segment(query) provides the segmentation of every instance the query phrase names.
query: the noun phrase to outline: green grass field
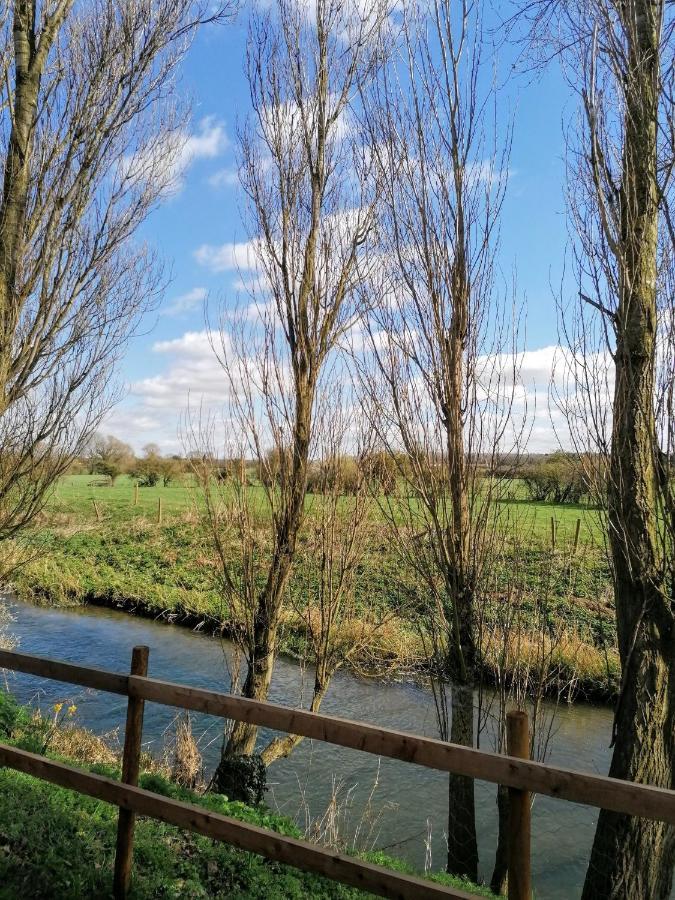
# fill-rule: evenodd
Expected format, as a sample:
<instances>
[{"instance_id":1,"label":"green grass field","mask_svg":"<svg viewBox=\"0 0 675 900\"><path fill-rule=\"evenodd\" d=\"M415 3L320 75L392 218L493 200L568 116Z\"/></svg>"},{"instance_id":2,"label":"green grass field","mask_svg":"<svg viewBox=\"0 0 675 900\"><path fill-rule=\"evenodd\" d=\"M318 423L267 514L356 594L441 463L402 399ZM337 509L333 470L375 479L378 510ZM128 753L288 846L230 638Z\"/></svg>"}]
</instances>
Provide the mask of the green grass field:
<instances>
[{"instance_id":1,"label":"green grass field","mask_svg":"<svg viewBox=\"0 0 675 900\"><path fill-rule=\"evenodd\" d=\"M139 488L137 506L133 481L121 476L113 486L101 486L102 478L86 474L63 477L55 488L39 524L21 541L30 561L18 569L13 584L19 596L60 605L93 602L125 606L154 615L166 613L193 624L202 620L212 625L227 624L229 615L218 587L218 568L210 538L201 521L199 492L189 483ZM562 622L567 633L562 662L563 678L577 667L590 693L611 694L616 676L615 641L609 575L601 538L601 523L597 511L580 506L565 507L527 502L520 484L514 483L510 500L501 504L499 513L513 539L490 567L492 597L487 616L496 622L501 614L501 594L506 593L516 573L525 586L521 615L533 627L554 632ZM379 633L377 654L384 667L408 670L421 664L423 651L414 619L425 598L411 604L411 581L393 547L381 509L372 507L373 527L355 584L356 611L388 610L392 623ZM312 554L302 553L302 539L296 573L289 586L298 607L313 601L316 573ZM285 651L299 656L304 648L301 622L288 623L281 641ZM260 516L267 516L264 489L254 485L249 489ZM580 524L579 547L574 555L572 549L578 520ZM555 527L555 551L551 546L551 519ZM308 495L309 515L318 500ZM163 522L157 522L160 498Z\"/></svg>"},{"instance_id":2,"label":"green grass field","mask_svg":"<svg viewBox=\"0 0 675 900\"><path fill-rule=\"evenodd\" d=\"M138 505L134 507L134 481L126 475L118 478L113 486L101 486L106 479L96 475L80 474L64 476L55 487L48 508L81 516L83 522L96 517L93 501L97 503L108 519L127 521L142 517L153 523L157 518L158 502L162 499L163 514L169 516L181 515L188 510L196 510L199 504L199 494L187 477L168 486L140 487L138 491ZM580 543L598 546L602 543L602 525L597 510L581 504L557 505L549 503L535 503L527 499L525 487L515 480L507 492L509 498L500 505L507 508L516 528L546 544L551 541L551 518L554 519L558 543L570 545L574 539L577 520L581 520ZM264 490L254 484L250 489L260 502L264 504ZM383 518L375 506L373 515ZM312 497L308 496L307 503L311 507Z\"/></svg>"}]
</instances>

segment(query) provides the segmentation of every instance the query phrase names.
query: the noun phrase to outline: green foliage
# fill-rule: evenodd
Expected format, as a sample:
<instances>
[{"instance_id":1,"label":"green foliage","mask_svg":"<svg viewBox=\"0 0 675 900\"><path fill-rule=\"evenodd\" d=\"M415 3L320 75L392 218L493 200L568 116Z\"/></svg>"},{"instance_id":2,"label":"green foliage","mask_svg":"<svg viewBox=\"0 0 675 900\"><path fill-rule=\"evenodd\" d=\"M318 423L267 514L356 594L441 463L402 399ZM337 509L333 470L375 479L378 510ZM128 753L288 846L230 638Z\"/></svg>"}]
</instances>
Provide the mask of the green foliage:
<instances>
[{"instance_id":1,"label":"green foliage","mask_svg":"<svg viewBox=\"0 0 675 900\"><path fill-rule=\"evenodd\" d=\"M429 874L429 880L450 887L472 893L478 896L492 898L496 896L488 888L476 885L464 878L451 875L445 872L437 872ZM381 851L374 851L363 855L364 859L374 864L383 866L405 874L416 874L412 866L400 859L393 859Z\"/></svg>"},{"instance_id":2,"label":"green foliage","mask_svg":"<svg viewBox=\"0 0 675 900\"><path fill-rule=\"evenodd\" d=\"M0 774L3 802L0 812L0 831L4 850L0 852L0 898L92 898L111 896L117 813L114 807L5 769ZM357 892L294 870L143 817L136 825L133 898L279 898L345 898L362 896ZM249 811L243 817L241 808L223 798L204 798L183 792L178 799L209 806L219 812L282 831L295 830L281 818ZM166 782L162 792L169 796L177 792ZM153 790L160 786L156 776L152 783Z\"/></svg>"},{"instance_id":3,"label":"green foliage","mask_svg":"<svg viewBox=\"0 0 675 900\"><path fill-rule=\"evenodd\" d=\"M12 695L5 691L0 691L0 736L4 739L10 738L16 733L17 729L25 728L30 723L30 716L28 712L24 707L20 706Z\"/></svg>"},{"instance_id":4,"label":"green foliage","mask_svg":"<svg viewBox=\"0 0 675 900\"><path fill-rule=\"evenodd\" d=\"M522 468L519 473L533 501L561 504L578 504L588 491L581 460L574 454L558 452L532 462Z\"/></svg>"}]
</instances>

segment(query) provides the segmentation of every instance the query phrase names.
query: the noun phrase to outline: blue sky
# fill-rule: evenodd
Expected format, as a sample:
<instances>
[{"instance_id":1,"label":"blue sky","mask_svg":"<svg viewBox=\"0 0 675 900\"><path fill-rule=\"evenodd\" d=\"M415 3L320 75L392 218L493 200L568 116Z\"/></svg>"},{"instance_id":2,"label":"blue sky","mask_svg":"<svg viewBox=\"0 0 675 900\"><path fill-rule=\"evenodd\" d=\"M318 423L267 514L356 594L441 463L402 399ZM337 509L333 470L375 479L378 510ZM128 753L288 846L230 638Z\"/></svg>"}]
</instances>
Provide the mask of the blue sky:
<instances>
[{"instance_id":1,"label":"blue sky","mask_svg":"<svg viewBox=\"0 0 675 900\"><path fill-rule=\"evenodd\" d=\"M236 302L241 273L228 265L232 243L247 240L240 214L242 199L236 179L237 124L244 122L250 106L244 70L245 16L233 24L203 29L189 51L183 70L183 88L193 100L192 122L186 138L185 158L189 161L179 190L149 217L141 235L158 250L172 276L159 310L147 317L121 363L119 374L125 386L125 397L107 419L103 429L129 441L137 451L150 441L158 443L165 452L180 452L179 423L187 401L217 403L224 390L224 379L212 357L204 332L204 303L207 298L211 308ZM567 235L564 207L564 127L575 114L576 103L555 65L541 78L514 77L500 96L504 109L513 111L514 127L509 186L502 221L501 267L507 277L516 272L518 297L526 306L524 378L538 387L538 396L544 396L557 338L556 307L551 285L560 283ZM545 399L540 401L530 442L531 449L554 449L556 441ZM510 49L501 50L502 65L508 68Z\"/></svg>"}]
</instances>

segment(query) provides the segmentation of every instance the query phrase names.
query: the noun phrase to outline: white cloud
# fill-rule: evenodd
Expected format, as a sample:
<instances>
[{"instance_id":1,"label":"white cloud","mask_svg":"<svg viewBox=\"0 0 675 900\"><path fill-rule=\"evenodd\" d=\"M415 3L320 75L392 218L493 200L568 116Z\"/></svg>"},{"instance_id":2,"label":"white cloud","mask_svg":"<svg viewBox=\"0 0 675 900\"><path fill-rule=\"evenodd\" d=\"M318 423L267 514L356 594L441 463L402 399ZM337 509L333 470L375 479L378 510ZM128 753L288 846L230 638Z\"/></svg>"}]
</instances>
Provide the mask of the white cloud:
<instances>
[{"instance_id":1,"label":"white cloud","mask_svg":"<svg viewBox=\"0 0 675 900\"><path fill-rule=\"evenodd\" d=\"M197 159L207 159L219 157L230 144L224 125L211 115L200 120L197 133L189 135L182 146L181 155L182 166L186 167Z\"/></svg>"},{"instance_id":2,"label":"white cloud","mask_svg":"<svg viewBox=\"0 0 675 900\"><path fill-rule=\"evenodd\" d=\"M143 408L150 411L167 410L175 416L187 406L189 398L198 403L203 401L210 404L222 402L227 395L227 380L211 345L211 335L205 331L187 331L181 337L166 341L158 341L152 346L153 353L165 355L170 359L169 367L165 372L137 381L131 388L132 395L139 400ZM177 424L174 420L174 433Z\"/></svg>"},{"instance_id":3,"label":"white cloud","mask_svg":"<svg viewBox=\"0 0 675 900\"><path fill-rule=\"evenodd\" d=\"M189 312L200 306L206 298L208 293L206 289L201 287L196 287L177 297L166 307L162 309L162 314L168 316L178 316L184 313Z\"/></svg>"},{"instance_id":4,"label":"white cloud","mask_svg":"<svg viewBox=\"0 0 675 900\"><path fill-rule=\"evenodd\" d=\"M236 186L239 182L239 178L237 170L233 168L224 168L218 170L208 178L208 183L212 186L218 188Z\"/></svg>"},{"instance_id":5,"label":"white cloud","mask_svg":"<svg viewBox=\"0 0 675 900\"><path fill-rule=\"evenodd\" d=\"M213 338L218 353L227 355L230 345L227 335L211 334L206 330L191 330L173 339L156 341L151 351L157 362L155 373L133 383L129 399L108 417L105 428L131 444L139 450L150 441L158 442L165 452L181 452L179 428L187 409L214 411L221 419L232 398L232 386L212 347ZM525 419L526 449L532 452L545 452L572 445L568 421L572 422L573 430L582 437L589 421L588 399L574 383L573 373L578 370L568 350L557 344L526 351L515 359L507 354L484 359L486 370L493 361L497 367L501 386L498 390L508 397L511 386L513 402L510 413L512 433L518 433ZM612 371L601 353L590 359L599 376L600 388L595 403L607 409L611 399ZM244 318L253 320L265 314L265 305L252 303L240 311ZM365 342L362 330L355 326L344 339L347 344L358 346ZM378 343L387 339L379 331L375 336ZM234 434L231 423L225 430L231 439ZM244 363L254 373L255 363L250 360ZM503 440L507 446L511 438L508 432Z\"/></svg>"},{"instance_id":6,"label":"white cloud","mask_svg":"<svg viewBox=\"0 0 675 900\"><path fill-rule=\"evenodd\" d=\"M255 272L258 268L258 261L255 242L249 241L237 243L227 243L220 245L203 244L194 253L194 258L200 265L204 266L217 273L228 271L249 272Z\"/></svg>"},{"instance_id":7,"label":"white cloud","mask_svg":"<svg viewBox=\"0 0 675 900\"><path fill-rule=\"evenodd\" d=\"M203 159L211 159L220 156L230 144L224 124L210 115L199 121L196 132L190 133L182 129L172 132L136 153L125 157L122 162L120 175L136 181L157 184L161 193L166 196L178 193L182 189L187 171L196 160Z\"/></svg>"}]
</instances>

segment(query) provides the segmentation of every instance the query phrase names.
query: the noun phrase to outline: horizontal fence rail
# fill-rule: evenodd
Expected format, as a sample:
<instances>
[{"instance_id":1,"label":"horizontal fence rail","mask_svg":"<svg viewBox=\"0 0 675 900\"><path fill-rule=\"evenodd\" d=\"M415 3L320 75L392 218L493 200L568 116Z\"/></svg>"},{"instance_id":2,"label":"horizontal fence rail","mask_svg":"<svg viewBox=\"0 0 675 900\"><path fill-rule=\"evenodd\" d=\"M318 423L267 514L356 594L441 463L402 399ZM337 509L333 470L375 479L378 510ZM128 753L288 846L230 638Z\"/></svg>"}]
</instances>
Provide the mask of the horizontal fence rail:
<instances>
[{"instance_id":1,"label":"horizontal fence rail","mask_svg":"<svg viewBox=\"0 0 675 900\"><path fill-rule=\"evenodd\" d=\"M476 749L345 719L296 709L265 701L254 701L224 693L207 690L141 676L124 675L0 649L0 667L185 709L250 723L373 754L585 805L675 824L675 791L577 771Z\"/></svg>"},{"instance_id":2,"label":"horizontal fence rail","mask_svg":"<svg viewBox=\"0 0 675 900\"><path fill-rule=\"evenodd\" d=\"M0 743L0 764L117 806L124 810L150 817L229 844L240 849L263 855L272 860L309 871L380 896L405 900L450 900L475 900L475 895L431 882L425 879L394 872L385 868L213 812L198 806L174 800L143 789L79 770L73 767Z\"/></svg>"}]
</instances>

